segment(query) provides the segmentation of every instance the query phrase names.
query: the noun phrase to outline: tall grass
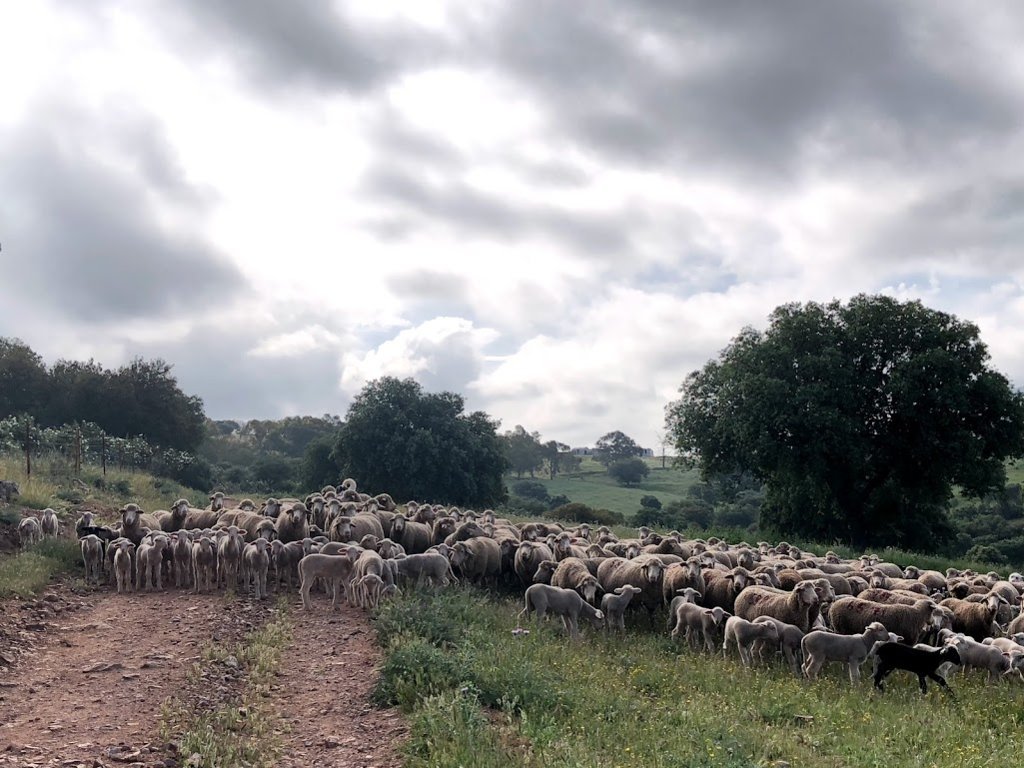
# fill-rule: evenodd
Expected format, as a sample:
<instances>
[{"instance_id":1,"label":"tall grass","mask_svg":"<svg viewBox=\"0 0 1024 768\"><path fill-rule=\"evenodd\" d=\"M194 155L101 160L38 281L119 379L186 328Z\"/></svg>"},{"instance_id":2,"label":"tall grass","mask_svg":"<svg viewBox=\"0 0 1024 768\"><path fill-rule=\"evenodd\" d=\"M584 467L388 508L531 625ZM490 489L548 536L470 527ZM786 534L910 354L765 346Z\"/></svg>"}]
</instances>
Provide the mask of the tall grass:
<instances>
[{"instance_id":1,"label":"tall grass","mask_svg":"<svg viewBox=\"0 0 1024 768\"><path fill-rule=\"evenodd\" d=\"M23 552L13 555L0 558L0 598L16 595L25 597L36 594L49 584L56 575L67 573L78 573L81 568L80 546L76 540L56 539L47 539Z\"/></svg>"},{"instance_id":2,"label":"tall grass","mask_svg":"<svg viewBox=\"0 0 1024 768\"><path fill-rule=\"evenodd\" d=\"M783 760L794 766L989 766L1017 764L1024 741L1024 686L1017 684L986 685L980 676L952 679L956 701L935 689L922 698L915 679L897 672L882 695L872 694L868 680L854 687L838 668L828 669L816 683L796 679L779 664L747 671L737 661L676 648L663 630L632 629L619 638L588 629L582 642L571 643L555 629L558 621L522 637L511 634L520 601L491 599L472 591L453 591L440 595L413 593L383 606L377 619L381 640L389 648L377 693L381 700L396 703L411 713L412 731L407 765L642 766L760 766Z\"/></svg>"}]
</instances>

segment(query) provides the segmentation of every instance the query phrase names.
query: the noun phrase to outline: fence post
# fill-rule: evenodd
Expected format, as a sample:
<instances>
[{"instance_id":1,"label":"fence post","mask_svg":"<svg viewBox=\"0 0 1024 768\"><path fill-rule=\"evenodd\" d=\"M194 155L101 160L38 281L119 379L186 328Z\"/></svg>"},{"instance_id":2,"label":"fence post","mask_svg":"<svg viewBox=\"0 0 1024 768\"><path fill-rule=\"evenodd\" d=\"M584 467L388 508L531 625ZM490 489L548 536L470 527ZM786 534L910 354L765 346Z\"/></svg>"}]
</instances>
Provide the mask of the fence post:
<instances>
[{"instance_id":1,"label":"fence post","mask_svg":"<svg viewBox=\"0 0 1024 768\"><path fill-rule=\"evenodd\" d=\"M28 418L26 421L25 443L26 465L26 473L27 477L31 477L31 422Z\"/></svg>"},{"instance_id":2,"label":"fence post","mask_svg":"<svg viewBox=\"0 0 1024 768\"><path fill-rule=\"evenodd\" d=\"M102 473L105 478L106 475L106 443L105 432L101 437L101 459Z\"/></svg>"},{"instance_id":3,"label":"fence post","mask_svg":"<svg viewBox=\"0 0 1024 768\"><path fill-rule=\"evenodd\" d=\"M75 476L80 477L82 458L81 433L80 425L76 423L75 455Z\"/></svg>"}]
</instances>

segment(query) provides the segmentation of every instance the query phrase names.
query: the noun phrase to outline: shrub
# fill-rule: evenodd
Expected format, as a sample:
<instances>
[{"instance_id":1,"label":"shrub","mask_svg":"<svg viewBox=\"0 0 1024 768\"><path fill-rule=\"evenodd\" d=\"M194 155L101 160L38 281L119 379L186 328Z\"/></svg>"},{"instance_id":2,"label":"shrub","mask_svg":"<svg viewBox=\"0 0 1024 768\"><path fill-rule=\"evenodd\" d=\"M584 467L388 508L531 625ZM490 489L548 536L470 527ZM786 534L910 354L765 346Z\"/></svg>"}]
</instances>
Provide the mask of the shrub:
<instances>
[{"instance_id":1,"label":"shrub","mask_svg":"<svg viewBox=\"0 0 1024 768\"><path fill-rule=\"evenodd\" d=\"M549 509L554 509L569 503L572 501L564 494L557 494L549 499L548 504Z\"/></svg>"},{"instance_id":2,"label":"shrub","mask_svg":"<svg viewBox=\"0 0 1024 768\"><path fill-rule=\"evenodd\" d=\"M570 502L550 511L549 516L555 519L578 523L593 523L601 525L620 525L624 523L624 517L619 513L609 510L592 508L585 504L578 502Z\"/></svg>"},{"instance_id":3,"label":"shrub","mask_svg":"<svg viewBox=\"0 0 1024 768\"><path fill-rule=\"evenodd\" d=\"M645 495L641 497L640 502L641 507L644 507L659 510L662 508L662 504L658 498L652 495Z\"/></svg>"},{"instance_id":4,"label":"shrub","mask_svg":"<svg viewBox=\"0 0 1024 768\"><path fill-rule=\"evenodd\" d=\"M623 459L612 463L608 468L608 474L619 484L625 486L637 485L649 474L650 470L646 462L639 458L633 457L634 458Z\"/></svg>"},{"instance_id":5,"label":"shrub","mask_svg":"<svg viewBox=\"0 0 1024 768\"><path fill-rule=\"evenodd\" d=\"M965 557L968 560L992 563L998 565L1006 565L1007 559L999 549L993 546L987 545L975 545L966 552Z\"/></svg>"},{"instance_id":6,"label":"shrub","mask_svg":"<svg viewBox=\"0 0 1024 768\"><path fill-rule=\"evenodd\" d=\"M532 499L546 503L550 501L550 496L547 487L542 483L535 480L519 480L511 486L512 493L517 496L528 499Z\"/></svg>"},{"instance_id":7,"label":"shrub","mask_svg":"<svg viewBox=\"0 0 1024 768\"><path fill-rule=\"evenodd\" d=\"M421 699L458 688L461 678L461 664L456 656L445 651L422 638L400 636L396 637L393 646L388 652L372 695L374 701L381 706L397 705L407 712L412 710Z\"/></svg>"}]
</instances>

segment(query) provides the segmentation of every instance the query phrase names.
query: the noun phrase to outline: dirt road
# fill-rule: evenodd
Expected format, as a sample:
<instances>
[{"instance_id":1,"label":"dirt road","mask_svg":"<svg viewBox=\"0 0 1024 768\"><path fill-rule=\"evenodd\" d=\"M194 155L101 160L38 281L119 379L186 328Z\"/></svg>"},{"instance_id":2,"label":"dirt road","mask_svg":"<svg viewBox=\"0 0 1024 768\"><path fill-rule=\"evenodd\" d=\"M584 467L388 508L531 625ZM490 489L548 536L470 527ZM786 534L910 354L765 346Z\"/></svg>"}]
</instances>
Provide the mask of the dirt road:
<instances>
[{"instance_id":1,"label":"dirt road","mask_svg":"<svg viewBox=\"0 0 1024 768\"><path fill-rule=\"evenodd\" d=\"M199 595L177 590L148 594L118 595L107 589L78 594L65 587L55 587L37 600L0 603L0 766L178 766L188 757L175 754L173 738L160 740L161 711L165 704L189 689L188 673L210 643L228 648L267 620L268 605L221 595ZM373 643L373 630L363 611L346 607L336 615L323 610L303 614L297 600L290 600L285 614L293 632L291 646L283 653L271 701L280 723L278 734L283 750L278 766L397 766L401 761L397 754L406 731L399 714L374 708L368 700L380 654ZM201 708L206 701L222 701L245 681L218 674L204 677L204 689L224 687L219 698L214 689L189 704Z\"/></svg>"}]
</instances>

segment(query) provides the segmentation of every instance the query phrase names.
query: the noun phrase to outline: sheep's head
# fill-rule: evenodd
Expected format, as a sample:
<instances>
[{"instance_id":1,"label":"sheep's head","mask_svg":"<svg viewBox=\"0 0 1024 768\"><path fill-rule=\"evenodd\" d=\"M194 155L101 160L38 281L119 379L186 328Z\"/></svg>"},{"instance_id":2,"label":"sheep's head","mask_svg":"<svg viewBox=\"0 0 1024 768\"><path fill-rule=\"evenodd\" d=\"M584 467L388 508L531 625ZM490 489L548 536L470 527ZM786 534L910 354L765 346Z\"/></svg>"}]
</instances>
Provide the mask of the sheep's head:
<instances>
[{"instance_id":1,"label":"sheep's head","mask_svg":"<svg viewBox=\"0 0 1024 768\"><path fill-rule=\"evenodd\" d=\"M223 492L217 491L209 497L211 504L211 511L219 511L223 509L225 496Z\"/></svg>"},{"instance_id":2,"label":"sheep's head","mask_svg":"<svg viewBox=\"0 0 1024 768\"><path fill-rule=\"evenodd\" d=\"M579 526L578 531L578 535L583 538L589 541L590 537L591 530L589 524L584 523Z\"/></svg>"},{"instance_id":3,"label":"sheep's head","mask_svg":"<svg viewBox=\"0 0 1024 768\"><path fill-rule=\"evenodd\" d=\"M647 582L651 584L657 584L661 582L664 570L664 565L658 560L648 560L642 567L642 571Z\"/></svg>"},{"instance_id":4,"label":"sheep's head","mask_svg":"<svg viewBox=\"0 0 1024 768\"><path fill-rule=\"evenodd\" d=\"M346 516L338 516L331 525L330 533L333 540L346 542L351 539L352 531L352 521L350 517Z\"/></svg>"},{"instance_id":5,"label":"sheep's head","mask_svg":"<svg viewBox=\"0 0 1024 768\"><path fill-rule=\"evenodd\" d=\"M377 538L374 534L366 534L359 540L359 546L366 550L378 551L379 546L379 542Z\"/></svg>"},{"instance_id":6,"label":"sheep's head","mask_svg":"<svg viewBox=\"0 0 1024 768\"><path fill-rule=\"evenodd\" d=\"M239 502L238 508L242 510L251 511L255 511L255 502L251 499L246 498Z\"/></svg>"},{"instance_id":7,"label":"sheep's head","mask_svg":"<svg viewBox=\"0 0 1024 768\"><path fill-rule=\"evenodd\" d=\"M134 504L128 504L121 509L121 516L123 525L127 528L133 528L138 524L140 511L138 506Z\"/></svg>"},{"instance_id":8,"label":"sheep's head","mask_svg":"<svg viewBox=\"0 0 1024 768\"><path fill-rule=\"evenodd\" d=\"M401 515L396 515L392 520L391 534L398 536L401 536L406 529L407 525L407 518Z\"/></svg>"},{"instance_id":9,"label":"sheep's head","mask_svg":"<svg viewBox=\"0 0 1024 768\"><path fill-rule=\"evenodd\" d=\"M684 602L695 603L701 598L701 593L696 589L688 587L688 588L683 589L675 591L681 598L682 596Z\"/></svg>"},{"instance_id":10,"label":"sheep's head","mask_svg":"<svg viewBox=\"0 0 1024 768\"><path fill-rule=\"evenodd\" d=\"M864 634L871 640L875 642L882 641L890 641L890 634L883 624L876 621L870 623L865 629Z\"/></svg>"},{"instance_id":11,"label":"sheep's head","mask_svg":"<svg viewBox=\"0 0 1024 768\"><path fill-rule=\"evenodd\" d=\"M600 585L597 579L592 576L588 576L578 585L577 590L586 602L593 604L596 598Z\"/></svg>"},{"instance_id":12,"label":"sheep's head","mask_svg":"<svg viewBox=\"0 0 1024 768\"><path fill-rule=\"evenodd\" d=\"M819 602L819 596L813 581L801 581L794 587L794 591L798 596L799 602L804 605L811 606Z\"/></svg>"},{"instance_id":13,"label":"sheep's head","mask_svg":"<svg viewBox=\"0 0 1024 768\"><path fill-rule=\"evenodd\" d=\"M499 546L501 555L504 558L509 558L514 556L519 545L519 542L511 539L505 539L500 542Z\"/></svg>"},{"instance_id":14,"label":"sheep's head","mask_svg":"<svg viewBox=\"0 0 1024 768\"><path fill-rule=\"evenodd\" d=\"M277 537L277 532L272 520L263 520L258 524L256 532L257 538L261 538L271 540Z\"/></svg>"},{"instance_id":15,"label":"sheep's head","mask_svg":"<svg viewBox=\"0 0 1024 768\"><path fill-rule=\"evenodd\" d=\"M533 579L533 583L542 583L549 584L554 572L557 567L557 563L551 560L544 560L539 563L535 572Z\"/></svg>"},{"instance_id":16,"label":"sheep's head","mask_svg":"<svg viewBox=\"0 0 1024 768\"><path fill-rule=\"evenodd\" d=\"M379 544L377 548L378 553L384 558L387 559L393 558L400 554L399 546L394 541L389 538L384 538Z\"/></svg>"},{"instance_id":17,"label":"sheep's head","mask_svg":"<svg viewBox=\"0 0 1024 768\"><path fill-rule=\"evenodd\" d=\"M636 543L632 543L626 546L625 555L626 559L632 559L636 557L640 554L640 547Z\"/></svg>"},{"instance_id":18,"label":"sheep's head","mask_svg":"<svg viewBox=\"0 0 1024 768\"><path fill-rule=\"evenodd\" d=\"M389 494L385 493L381 493L374 497L375 501L379 508L384 510L393 512L397 509L397 505Z\"/></svg>"},{"instance_id":19,"label":"sheep's head","mask_svg":"<svg viewBox=\"0 0 1024 768\"><path fill-rule=\"evenodd\" d=\"M457 542L452 548L450 559L452 566L459 567L469 560L471 557L471 553L464 543L465 542Z\"/></svg>"}]
</instances>

